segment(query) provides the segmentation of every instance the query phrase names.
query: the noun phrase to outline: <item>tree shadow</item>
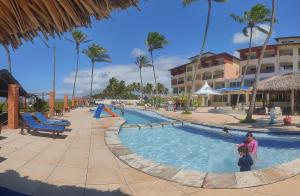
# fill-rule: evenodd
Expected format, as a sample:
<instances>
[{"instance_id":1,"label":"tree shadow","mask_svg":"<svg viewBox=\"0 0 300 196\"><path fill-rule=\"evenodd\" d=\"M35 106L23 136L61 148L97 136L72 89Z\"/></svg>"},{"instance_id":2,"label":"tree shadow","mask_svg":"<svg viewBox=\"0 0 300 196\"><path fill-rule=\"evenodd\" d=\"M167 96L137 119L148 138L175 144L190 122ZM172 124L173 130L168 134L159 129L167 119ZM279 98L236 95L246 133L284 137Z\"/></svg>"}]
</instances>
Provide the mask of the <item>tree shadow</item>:
<instances>
[{"instance_id":1,"label":"tree shadow","mask_svg":"<svg viewBox=\"0 0 300 196\"><path fill-rule=\"evenodd\" d=\"M130 196L121 190L120 187L116 186L109 188L102 187L105 190L97 190L97 189L80 186L72 185L63 185L61 182L62 185L53 184L45 182L38 180L31 179L27 176L22 177L17 171L12 170L8 170L5 172L0 174L0 195L7 196L27 196L32 195L37 196L41 195L42 196L48 195L63 196L78 196L76 195L85 196L92 196L96 195L103 196Z\"/></svg>"}]
</instances>

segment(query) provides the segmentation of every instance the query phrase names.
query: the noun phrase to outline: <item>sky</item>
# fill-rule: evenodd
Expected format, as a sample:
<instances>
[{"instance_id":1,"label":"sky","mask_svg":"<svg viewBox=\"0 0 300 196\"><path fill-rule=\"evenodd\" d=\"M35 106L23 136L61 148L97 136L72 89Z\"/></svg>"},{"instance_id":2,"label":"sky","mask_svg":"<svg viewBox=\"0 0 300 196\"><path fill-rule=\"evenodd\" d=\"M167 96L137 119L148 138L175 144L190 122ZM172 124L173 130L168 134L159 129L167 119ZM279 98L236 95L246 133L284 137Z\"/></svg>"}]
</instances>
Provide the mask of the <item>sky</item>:
<instances>
[{"instance_id":1,"label":"sky","mask_svg":"<svg viewBox=\"0 0 300 196\"><path fill-rule=\"evenodd\" d=\"M145 43L148 32L158 31L165 36L169 42L165 48L154 52L158 81L170 88L170 78L169 69L187 62L187 58L198 54L200 50L207 12L207 1L201 0L187 7L183 7L181 0L141 0L140 9L132 8L121 11L115 11L111 14L111 18L98 21L94 19L90 28L80 28L92 41L81 46L81 49L87 48L89 44L94 43L99 44L107 49L112 59L112 63L97 63L95 67L94 80L94 92L98 92L105 87L109 78L115 77L128 83L139 82L139 71L134 62L137 55L144 54L148 55ZM236 23L228 16L232 13L242 15L244 11L249 9L257 3L261 3L271 8L271 0L228 0L228 3L213 3L211 23L207 43L206 51L217 53L226 52L234 55L238 55L235 50L247 47L248 39L242 35L243 25ZM28 92L49 92L52 87L52 74L53 54L52 49L45 46L37 37L31 42L26 42L17 49L11 52L13 74ZM56 56L57 60L56 88L57 96L61 97L65 94L71 95L75 72L76 62L75 44L63 38L66 37L71 38L70 33L65 33L63 37L49 39L48 43L51 47L56 46L57 50ZM277 0L276 16L278 21L274 28L274 33L271 37L300 36L300 0ZM90 82L91 64L89 59L81 52L76 92L77 96L88 95ZM152 68L145 68L143 72L144 82L154 83ZM0 69L7 69L6 53L1 46L0 51ZM254 42L258 46L264 39L264 35L255 31ZM271 38L271 43L275 41ZM264 28L269 27L265 24Z\"/></svg>"}]
</instances>

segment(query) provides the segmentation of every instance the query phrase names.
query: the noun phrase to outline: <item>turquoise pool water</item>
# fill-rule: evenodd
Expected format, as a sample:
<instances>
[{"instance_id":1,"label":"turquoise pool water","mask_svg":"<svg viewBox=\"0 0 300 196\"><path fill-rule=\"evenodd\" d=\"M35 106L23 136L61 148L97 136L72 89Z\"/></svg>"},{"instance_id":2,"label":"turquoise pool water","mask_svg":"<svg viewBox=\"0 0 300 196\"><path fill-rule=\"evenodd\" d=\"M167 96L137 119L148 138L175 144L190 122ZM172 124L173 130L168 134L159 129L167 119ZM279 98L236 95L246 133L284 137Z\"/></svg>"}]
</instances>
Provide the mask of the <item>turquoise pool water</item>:
<instances>
[{"instance_id":1,"label":"turquoise pool water","mask_svg":"<svg viewBox=\"0 0 300 196\"><path fill-rule=\"evenodd\" d=\"M128 129L122 128L120 132L120 138L123 144L128 146L131 150L141 155L146 158L157 162L175 166L182 168L201 171L222 173L220 172L230 172L239 171L237 164L239 158L235 144L241 143L244 140L245 132L232 131L228 134L224 134L220 129L204 127L199 125L185 124L187 125L174 127L170 126L163 128L152 128L136 129L132 128ZM271 134L253 133L259 144L257 164L251 169L256 169L267 168L277 164L287 162L300 157L300 135L275 135ZM149 122L148 113L136 111L123 116L130 122L142 124L139 120L143 119L142 122ZM151 113L151 119L154 117L161 119L159 115Z\"/></svg>"}]
</instances>

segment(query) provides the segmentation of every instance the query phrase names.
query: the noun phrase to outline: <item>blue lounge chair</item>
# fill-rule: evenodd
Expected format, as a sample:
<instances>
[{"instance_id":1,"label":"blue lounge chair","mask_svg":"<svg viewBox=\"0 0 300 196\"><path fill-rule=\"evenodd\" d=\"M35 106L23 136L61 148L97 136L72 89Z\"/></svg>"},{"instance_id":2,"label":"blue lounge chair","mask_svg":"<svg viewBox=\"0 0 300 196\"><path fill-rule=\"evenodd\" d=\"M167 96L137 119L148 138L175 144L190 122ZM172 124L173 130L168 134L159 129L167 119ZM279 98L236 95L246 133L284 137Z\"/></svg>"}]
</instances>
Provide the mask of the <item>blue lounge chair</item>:
<instances>
[{"instance_id":1,"label":"blue lounge chair","mask_svg":"<svg viewBox=\"0 0 300 196\"><path fill-rule=\"evenodd\" d=\"M27 113L23 113L22 116L24 123L22 127L21 128L21 133L23 133L23 129L27 129L28 133L31 130L45 132L49 132L56 133L58 137L59 133L61 133L65 131L65 127L63 126L58 126L44 125L39 123L35 120L31 114Z\"/></svg>"},{"instance_id":2,"label":"blue lounge chair","mask_svg":"<svg viewBox=\"0 0 300 196\"><path fill-rule=\"evenodd\" d=\"M47 119L42 113L38 112L37 112L36 111L35 116L42 124L46 125L50 125L65 126L69 126L70 124L70 122L66 120L49 119Z\"/></svg>"}]
</instances>

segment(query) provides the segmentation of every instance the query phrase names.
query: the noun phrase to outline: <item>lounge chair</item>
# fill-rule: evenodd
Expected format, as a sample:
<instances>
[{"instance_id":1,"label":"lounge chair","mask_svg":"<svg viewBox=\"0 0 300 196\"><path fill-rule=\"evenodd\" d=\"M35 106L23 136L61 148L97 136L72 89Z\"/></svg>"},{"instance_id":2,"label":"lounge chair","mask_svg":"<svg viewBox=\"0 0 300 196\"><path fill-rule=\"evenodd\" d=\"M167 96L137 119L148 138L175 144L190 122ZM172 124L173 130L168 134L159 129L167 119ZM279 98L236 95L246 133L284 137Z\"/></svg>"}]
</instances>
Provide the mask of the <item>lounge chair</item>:
<instances>
[{"instance_id":1,"label":"lounge chair","mask_svg":"<svg viewBox=\"0 0 300 196\"><path fill-rule=\"evenodd\" d=\"M58 126L44 125L39 123L35 120L31 114L27 113L23 113L22 116L24 123L21 128L21 133L23 133L23 130L26 129L27 129L28 133L31 130L45 132L49 132L56 133L58 137L59 133L61 133L65 131L65 126Z\"/></svg>"},{"instance_id":2,"label":"lounge chair","mask_svg":"<svg viewBox=\"0 0 300 196\"><path fill-rule=\"evenodd\" d=\"M66 120L51 119L47 119L42 113L38 112L37 113L36 111L35 116L42 124L49 125L67 126L71 125L70 124L70 122Z\"/></svg>"}]
</instances>

